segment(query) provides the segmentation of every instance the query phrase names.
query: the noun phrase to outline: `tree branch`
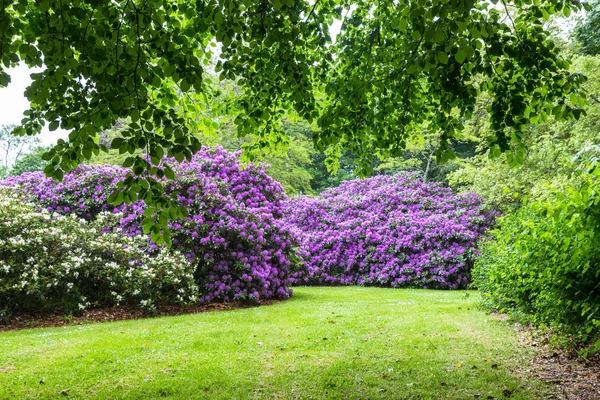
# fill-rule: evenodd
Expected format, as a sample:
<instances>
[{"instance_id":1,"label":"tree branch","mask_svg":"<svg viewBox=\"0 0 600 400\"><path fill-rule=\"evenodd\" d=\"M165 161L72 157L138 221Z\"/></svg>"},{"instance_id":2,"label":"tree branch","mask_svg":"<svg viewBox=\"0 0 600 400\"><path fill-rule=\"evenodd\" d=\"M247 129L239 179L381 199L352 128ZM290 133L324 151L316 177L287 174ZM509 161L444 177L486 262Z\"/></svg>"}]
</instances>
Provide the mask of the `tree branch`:
<instances>
[{"instance_id":1,"label":"tree branch","mask_svg":"<svg viewBox=\"0 0 600 400\"><path fill-rule=\"evenodd\" d=\"M321 0L316 0L314 4L309 13L304 21L304 23L307 23L310 18L313 14L316 8L320 1Z\"/></svg>"},{"instance_id":2,"label":"tree branch","mask_svg":"<svg viewBox=\"0 0 600 400\"><path fill-rule=\"evenodd\" d=\"M507 15L509 19L510 19L513 26L513 28L518 39L518 35L515 23L508 9L508 7L505 1L506 0L501 0Z\"/></svg>"},{"instance_id":3,"label":"tree branch","mask_svg":"<svg viewBox=\"0 0 600 400\"><path fill-rule=\"evenodd\" d=\"M116 70L115 77L118 78L119 69L118 54L118 50L120 39L120 32L125 16L125 11L129 4L129 0L123 7L117 30L115 45L115 58Z\"/></svg>"}]
</instances>

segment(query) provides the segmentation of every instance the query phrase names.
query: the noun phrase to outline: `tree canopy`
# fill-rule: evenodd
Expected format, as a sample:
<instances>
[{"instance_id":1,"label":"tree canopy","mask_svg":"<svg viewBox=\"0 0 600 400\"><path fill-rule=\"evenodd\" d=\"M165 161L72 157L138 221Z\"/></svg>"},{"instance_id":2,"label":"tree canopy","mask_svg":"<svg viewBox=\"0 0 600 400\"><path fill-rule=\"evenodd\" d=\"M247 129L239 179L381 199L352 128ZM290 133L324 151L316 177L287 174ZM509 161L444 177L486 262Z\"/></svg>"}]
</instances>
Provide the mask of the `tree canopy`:
<instances>
[{"instance_id":1,"label":"tree canopy","mask_svg":"<svg viewBox=\"0 0 600 400\"><path fill-rule=\"evenodd\" d=\"M450 156L449 141L459 137L464 123L471 115L481 92L490 95L491 153L496 154L509 150L509 162L520 163L524 154L523 139L526 123L543 121L550 115L562 120L582 115L583 100L578 89L585 77L572 71L543 26L551 15L566 15L582 6L576 1L548 0L485 1L469 0L368 1L364 0L136 0L89 0L55 1L3 0L0 15L0 87L10 84L10 68L22 63L39 68L25 94L31 105L15 134L35 135L47 123L51 131L60 127L70 131L68 141L60 141L47 155L46 174L57 178L107 147L98 142L98 132L111 128L120 117L132 121L121 137L110 143L122 153L131 153L123 164L133 170L112 200L117 202L143 199L171 215L178 215L173 202L164 196L160 179L173 177L171 167L157 168L164 156L190 159L201 145L195 132L215 129L215 115L233 114L238 136L255 135L255 147L286 145L287 141L280 121L291 113L315 125L314 146L329 155L331 167L335 167L335 158L344 148L356 155L360 174L368 175L373 156L401 156L408 140L421 132L422 125L440 133L437 155L441 160ZM234 97L221 98L219 87L210 78L214 73L222 80L233 80L240 89ZM340 32L333 35L334 21L341 21Z\"/></svg>"}]
</instances>

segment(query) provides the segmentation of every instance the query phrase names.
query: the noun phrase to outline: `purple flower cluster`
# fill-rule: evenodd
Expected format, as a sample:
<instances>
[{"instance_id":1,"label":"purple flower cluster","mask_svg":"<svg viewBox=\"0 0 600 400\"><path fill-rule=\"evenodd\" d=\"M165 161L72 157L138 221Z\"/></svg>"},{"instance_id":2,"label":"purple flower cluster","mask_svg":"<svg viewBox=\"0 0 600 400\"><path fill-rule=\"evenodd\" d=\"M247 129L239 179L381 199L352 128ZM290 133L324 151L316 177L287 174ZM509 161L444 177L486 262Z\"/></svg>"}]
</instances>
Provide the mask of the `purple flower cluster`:
<instances>
[{"instance_id":1,"label":"purple flower cluster","mask_svg":"<svg viewBox=\"0 0 600 400\"><path fill-rule=\"evenodd\" d=\"M476 253L476 244L493 222L495 214L483 211L481 199L474 194L457 195L435 183L424 183L408 173L394 176L379 176L363 180L347 181L337 188L329 189L316 198L300 197L286 202L285 217L286 223L299 239L302 255L306 262L304 281L309 284L376 285L392 287L412 287L450 289L467 288L470 281L470 272Z\"/></svg>"},{"instance_id":2,"label":"purple flower cluster","mask_svg":"<svg viewBox=\"0 0 600 400\"><path fill-rule=\"evenodd\" d=\"M347 181L338 188L329 189L316 198L302 197L288 200L281 186L256 165L241 167L238 153L230 153L220 148L204 148L189 161L179 163L171 159L162 160L175 170L176 179L163 182L166 194L174 197L188 209L188 218L170 221L174 249L185 255L195 268L194 276L203 302L240 299L288 298L291 294L290 285L295 283L316 284L370 285L453 289L468 287L477 243L493 222L495 215L482 209L481 199L475 195L457 195L435 183L424 183L411 174L380 176L364 180ZM147 205L140 201L115 207L107 201L129 170L113 166L83 166L64 176L63 182L56 182L38 173L28 173L5 180L0 185L15 187L46 210L96 220L101 213L110 212L115 216L103 220L114 221L105 231L120 231L132 237L143 235L142 222ZM157 246L151 242L148 252L156 252Z\"/></svg>"},{"instance_id":3,"label":"purple flower cluster","mask_svg":"<svg viewBox=\"0 0 600 400\"><path fill-rule=\"evenodd\" d=\"M178 163L173 160L165 160L176 172L175 180L165 182L166 195L175 195L181 204L187 206L189 217L170 222L174 248L184 254L196 267L195 277L200 289L201 301L206 302L222 300L245 299L288 298L292 292L290 286L295 280L290 274L290 265L300 262L293 247L294 239L281 218L286 197L281 186L266 174L260 167L251 165L243 169L239 162L239 155L227 152L221 148L204 148L189 162ZM107 200L119 181L123 181L128 170L113 166L82 166L65 176L61 183L44 177L42 173L29 173L7 179L3 184L20 188L45 209L65 214L74 214L87 219L95 219L100 212L107 211L120 215L116 226L105 227L108 231L118 228L130 236L142 235L142 223L146 206L143 201L112 207Z\"/></svg>"}]
</instances>

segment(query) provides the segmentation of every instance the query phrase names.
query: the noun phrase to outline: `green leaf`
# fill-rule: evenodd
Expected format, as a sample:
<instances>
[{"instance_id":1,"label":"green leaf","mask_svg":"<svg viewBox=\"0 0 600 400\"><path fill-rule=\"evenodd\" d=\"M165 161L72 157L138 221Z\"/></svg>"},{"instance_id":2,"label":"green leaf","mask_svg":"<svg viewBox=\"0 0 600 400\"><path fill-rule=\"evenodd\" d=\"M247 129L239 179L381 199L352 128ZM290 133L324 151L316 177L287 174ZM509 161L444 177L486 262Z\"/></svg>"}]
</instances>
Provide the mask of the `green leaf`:
<instances>
[{"instance_id":1,"label":"green leaf","mask_svg":"<svg viewBox=\"0 0 600 400\"><path fill-rule=\"evenodd\" d=\"M122 138L116 138L111 141L111 148L114 149L118 149L123 145L124 141L124 139Z\"/></svg>"},{"instance_id":2,"label":"green leaf","mask_svg":"<svg viewBox=\"0 0 600 400\"><path fill-rule=\"evenodd\" d=\"M183 219L189 218L188 217L188 209L184 206L180 206L179 209L179 217Z\"/></svg>"},{"instance_id":3,"label":"green leaf","mask_svg":"<svg viewBox=\"0 0 600 400\"><path fill-rule=\"evenodd\" d=\"M160 146L156 146L154 150L157 158L162 159L164 156L164 149Z\"/></svg>"},{"instance_id":4,"label":"green leaf","mask_svg":"<svg viewBox=\"0 0 600 400\"><path fill-rule=\"evenodd\" d=\"M398 29L402 31L406 31L408 27L409 23L409 21L405 18L400 18L398 21Z\"/></svg>"},{"instance_id":5,"label":"green leaf","mask_svg":"<svg viewBox=\"0 0 600 400\"><path fill-rule=\"evenodd\" d=\"M148 234L151 232L154 225L154 223L152 219L150 218L144 218L143 222L142 220L143 232L144 234Z\"/></svg>"},{"instance_id":6,"label":"green leaf","mask_svg":"<svg viewBox=\"0 0 600 400\"><path fill-rule=\"evenodd\" d=\"M175 179L175 174L173 170L168 166L165 166L164 173L164 174L167 178L172 180Z\"/></svg>"},{"instance_id":7,"label":"green leaf","mask_svg":"<svg viewBox=\"0 0 600 400\"><path fill-rule=\"evenodd\" d=\"M11 81L11 77L5 72L0 70L0 87L7 87L8 85Z\"/></svg>"},{"instance_id":8,"label":"green leaf","mask_svg":"<svg viewBox=\"0 0 600 400\"><path fill-rule=\"evenodd\" d=\"M433 40L436 44L437 43L443 42L445 38L444 33L444 32L440 30L436 30L433 35Z\"/></svg>"},{"instance_id":9,"label":"green leaf","mask_svg":"<svg viewBox=\"0 0 600 400\"><path fill-rule=\"evenodd\" d=\"M191 86L191 85L187 80L183 80L181 83L180 87L183 92L188 92L190 90Z\"/></svg>"},{"instance_id":10,"label":"green leaf","mask_svg":"<svg viewBox=\"0 0 600 400\"><path fill-rule=\"evenodd\" d=\"M445 52L439 51L437 53L437 60L443 64L447 64L448 62L448 56Z\"/></svg>"}]
</instances>

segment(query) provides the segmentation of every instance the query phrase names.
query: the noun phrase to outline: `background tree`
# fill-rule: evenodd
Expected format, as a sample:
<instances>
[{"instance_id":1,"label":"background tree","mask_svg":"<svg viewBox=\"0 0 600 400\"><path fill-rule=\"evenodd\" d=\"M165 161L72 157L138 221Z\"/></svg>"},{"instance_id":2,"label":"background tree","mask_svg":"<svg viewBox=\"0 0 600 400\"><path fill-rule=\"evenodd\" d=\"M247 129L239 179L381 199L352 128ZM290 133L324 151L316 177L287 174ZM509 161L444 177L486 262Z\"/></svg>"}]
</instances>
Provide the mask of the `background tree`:
<instances>
[{"instance_id":1,"label":"background tree","mask_svg":"<svg viewBox=\"0 0 600 400\"><path fill-rule=\"evenodd\" d=\"M48 151L49 147L38 146L31 151L26 154L15 162L10 171L9 175L20 175L25 172L41 171L47 166L47 161L43 160L43 155Z\"/></svg>"},{"instance_id":2,"label":"background tree","mask_svg":"<svg viewBox=\"0 0 600 400\"><path fill-rule=\"evenodd\" d=\"M454 139L449 143L447 151L443 159L438 159L436 156L440 138L438 133L432 133L424 129L421 134L417 135L414 140L407 144L407 148L403 151L402 155L382 162L374 168L375 172L379 174L394 174L403 171L415 171L423 181L434 181L447 184L447 177L449 173L458 169L461 165L460 160L473 157L477 146L477 142L475 138L467 136L463 136L463 140Z\"/></svg>"},{"instance_id":3,"label":"background tree","mask_svg":"<svg viewBox=\"0 0 600 400\"><path fill-rule=\"evenodd\" d=\"M600 54L600 1L597 0L592 2L589 10L586 15L585 19L577 24L575 32L575 36L579 43L581 51L585 54L592 55L596 55Z\"/></svg>"},{"instance_id":4,"label":"background tree","mask_svg":"<svg viewBox=\"0 0 600 400\"><path fill-rule=\"evenodd\" d=\"M322 152L313 152L311 159L311 165L309 169L311 176L311 186L317 194L331 187L337 187L344 181L358 178L355 172L356 168L356 157L349 150L342 150L337 160L337 170L331 171L326 162L328 158L326 154Z\"/></svg>"},{"instance_id":5,"label":"background tree","mask_svg":"<svg viewBox=\"0 0 600 400\"><path fill-rule=\"evenodd\" d=\"M289 120L283 121L283 128L289 141L281 152L265 149L258 159L270 166L266 171L272 178L281 183L288 195L305 194L315 194L311 182L312 176L309 169L312 164L312 157L314 153L310 138L313 131L309 125L301 121L293 121ZM242 151L259 139L253 135L238 137L234 123L230 119L225 121L215 135L203 138L205 143L222 146L229 151Z\"/></svg>"},{"instance_id":6,"label":"background tree","mask_svg":"<svg viewBox=\"0 0 600 400\"><path fill-rule=\"evenodd\" d=\"M39 138L30 136L19 136L11 134L16 127L15 125L5 125L0 127L0 164L5 171L9 171L13 164L21 158L25 154L39 144Z\"/></svg>"},{"instance_id":7,"label":"background tree","mask_svg":"<svg viewBox=\"0 0 600 400\"><path fill-rule=\"evenodd\" d=\"M449 174L449 185L463 191L474 191L483 196L489 207L511 213L520 207L524 199L541 200L549 198L555 190L565 190L568 186L576 183L578 174L575 173L578 164L575 160L583 149L594 149L600 142L600 103L596 99L600 98L600 61L597 57L587 56L573 56L573 66L590 77L583 87L589 94L590 102L587 108L587 114L577 121L558 121L551 116L542 124L528 126L525 145L524 162L517 168L511 167L507 155L502 155L498 161L490 159L491 150L487 145L485 126L490 122L485 116L469 128L473 132L478 132L479 142L477 155L463 162L461 168Z\"/></svg>"}]
</instances>

